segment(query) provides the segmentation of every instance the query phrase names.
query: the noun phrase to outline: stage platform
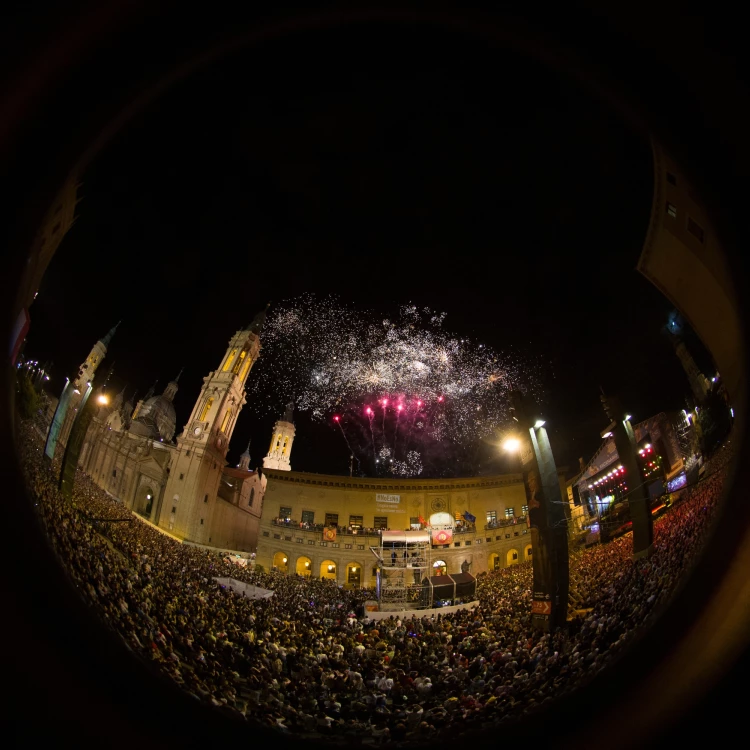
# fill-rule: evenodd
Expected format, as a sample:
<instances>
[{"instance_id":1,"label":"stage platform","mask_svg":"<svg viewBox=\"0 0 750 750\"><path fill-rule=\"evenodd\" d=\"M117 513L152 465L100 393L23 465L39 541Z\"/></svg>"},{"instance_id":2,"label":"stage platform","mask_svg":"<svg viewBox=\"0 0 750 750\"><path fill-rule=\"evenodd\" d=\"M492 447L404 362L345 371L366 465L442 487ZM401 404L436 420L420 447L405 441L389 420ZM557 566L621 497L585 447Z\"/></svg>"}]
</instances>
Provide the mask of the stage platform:
<instances>
[{"instance_id":1,"label":"stage platform","mask_svg":"<svg viewBox=\"0 0 750 750\"><path fill-rule=\"evenodd\" d=\"M476 600L471 602L463 604L426 609L406 610L407 609L386 611L370 611L366 610L364 614L364 619L368 621L386 619L390 617L394 617L404 619L436 616L440 614L444 615L456 612L460 610L469 610L479 606L479 601Z\"/></svg>"}]
</instances>

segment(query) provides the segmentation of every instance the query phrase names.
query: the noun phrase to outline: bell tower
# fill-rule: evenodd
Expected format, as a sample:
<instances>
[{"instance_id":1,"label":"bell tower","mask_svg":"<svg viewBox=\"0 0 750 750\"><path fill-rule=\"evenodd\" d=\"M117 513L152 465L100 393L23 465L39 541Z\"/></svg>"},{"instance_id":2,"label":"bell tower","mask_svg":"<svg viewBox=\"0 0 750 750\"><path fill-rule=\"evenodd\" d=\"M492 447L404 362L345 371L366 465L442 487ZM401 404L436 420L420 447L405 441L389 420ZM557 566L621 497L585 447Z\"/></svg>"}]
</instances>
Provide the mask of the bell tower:
<instances>
[{"instance_id":1,"label":"bell tower","mask_svg":"<svg viewBox=\"0 0 750 750\"><path fill-rule=\"evenodd\" d=\"M295 426L293 422L293 415L294 403L288 403L284 417L276 422L274 429L268 454L263 461L264 468L276 469L290 471L290 456L293 442L295 435Z\"/></svg>"},{"instance_id":2,"label":"bell tower","mask_svg":"<svg viewBox=\"0 0 750 750\"><path fill-rule=\"evenodd\" d=\"M218 367L204 378L201 391L183 431L177 438L177 451L171 466L162 501L156 515L158 525L179 537L202 544L209 544L212 513L217 501L217 493L230 441L239 413L246 401L245 385L249 372L261 351L260 334L266 315L268 304L247 327L235 332Z\"/></svg>"},{"instance_id":3,"label":"bell tower","mask_svg":"<svg viewBox=\"0 0 750 750\"><path fill-rule=\"evenodd\" d=\"M73 381L73 387L83 392L86 383L92 380L95 373L99 365L106 355L108 347L120 323L119 321L103 338L97 341L84 362L81 365L75 379Z\"/></svg>"}]
</instances>

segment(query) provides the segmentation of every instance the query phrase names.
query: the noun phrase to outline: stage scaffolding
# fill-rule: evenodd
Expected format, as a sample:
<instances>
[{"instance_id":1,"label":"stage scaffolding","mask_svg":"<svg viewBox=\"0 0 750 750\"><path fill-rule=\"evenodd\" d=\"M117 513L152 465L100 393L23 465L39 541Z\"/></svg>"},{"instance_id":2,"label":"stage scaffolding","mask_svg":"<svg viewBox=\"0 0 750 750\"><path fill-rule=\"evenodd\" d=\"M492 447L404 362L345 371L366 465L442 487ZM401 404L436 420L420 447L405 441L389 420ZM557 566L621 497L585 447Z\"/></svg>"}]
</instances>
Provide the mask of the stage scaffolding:
<instances>
[{"instance_id":1,"label":"stage scaffolding","mask_svg":"<svg viewBox=\"0 0 750 750\"><path fill-rule=\"evenodd\" d=\"M431 544L429 531L382 531L380 547L369 547L378 560L377 598L381 611L396 611L408 609L419 609L431 606L429 602L429 596L424 590L423 581L432 575Z\"/></svg>"}]
</instances>

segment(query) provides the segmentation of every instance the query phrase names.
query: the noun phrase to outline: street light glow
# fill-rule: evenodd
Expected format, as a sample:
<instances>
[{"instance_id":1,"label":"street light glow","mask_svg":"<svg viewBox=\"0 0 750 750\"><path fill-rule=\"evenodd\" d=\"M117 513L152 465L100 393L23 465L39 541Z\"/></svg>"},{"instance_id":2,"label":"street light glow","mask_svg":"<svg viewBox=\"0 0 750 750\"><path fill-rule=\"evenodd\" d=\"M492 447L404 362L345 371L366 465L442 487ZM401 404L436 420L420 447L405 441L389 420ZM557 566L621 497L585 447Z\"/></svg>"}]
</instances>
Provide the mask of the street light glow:
<instances>
[{"instance_id":1,"label":"street light glow","mask_svg":"<svg viewBox=\"0 0 750 750\"><path fill-rule=\"evenodd\" d=\"M545 420L538 419L534 425L534 429L538 429L544 426L546 422L545 423Z\"/></svg>"},{"instance_id":2,"label":"street light glow","mask_svg":"<svg viewBox=\"0 0 750 750\"><path fill-rule=\"evenodd\" d=\"M628 415L625 416L625 421L630 421L632 418L632 416L628 414Z\"/></svg>"},{"instance_id":3,"label":"street light glow","mask_svg":"<svg viewBox=\"0 0 750 750\"><path fill-rule=\"evenodd\" d=\"M104 394L100 394L97 399L99 404L106 405L109 401L108 397Z\"/></svg>"},{"instance_id":4,"label":"street light glow","mask_svg":"<svg viewBox=\"0 0 750 750\"><path fill-rule=\"evenodd\" d=\"M514 453L519 451L521 446L520 440L516 438L509 438L504 441L503 445L503 449L508 452Z\"/></svg>"}]
</instances>

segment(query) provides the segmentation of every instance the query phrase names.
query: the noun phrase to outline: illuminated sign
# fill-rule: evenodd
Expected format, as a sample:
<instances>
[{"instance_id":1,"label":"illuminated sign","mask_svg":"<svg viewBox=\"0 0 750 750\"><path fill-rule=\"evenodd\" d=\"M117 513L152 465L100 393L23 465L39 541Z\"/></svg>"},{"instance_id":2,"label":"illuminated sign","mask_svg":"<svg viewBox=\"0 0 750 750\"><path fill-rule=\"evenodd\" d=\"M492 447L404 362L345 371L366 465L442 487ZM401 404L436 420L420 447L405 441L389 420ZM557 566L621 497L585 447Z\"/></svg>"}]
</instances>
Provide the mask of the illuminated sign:
<instances>
[{"instance_id":1,"label":"illuminated sign","mask_svg":"<svg viewBox=\"0 0 750 750\"><path fill-rule=\"evenodd\" d=\"M376 506L378 511L394 513L399 512L397 513L406 512L400 507L401 501L401 495L385 494L378 493L376 496Z\"/></svg>"}]
</instances>

